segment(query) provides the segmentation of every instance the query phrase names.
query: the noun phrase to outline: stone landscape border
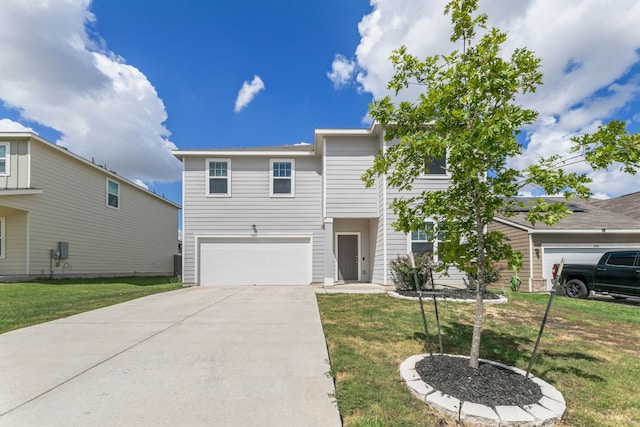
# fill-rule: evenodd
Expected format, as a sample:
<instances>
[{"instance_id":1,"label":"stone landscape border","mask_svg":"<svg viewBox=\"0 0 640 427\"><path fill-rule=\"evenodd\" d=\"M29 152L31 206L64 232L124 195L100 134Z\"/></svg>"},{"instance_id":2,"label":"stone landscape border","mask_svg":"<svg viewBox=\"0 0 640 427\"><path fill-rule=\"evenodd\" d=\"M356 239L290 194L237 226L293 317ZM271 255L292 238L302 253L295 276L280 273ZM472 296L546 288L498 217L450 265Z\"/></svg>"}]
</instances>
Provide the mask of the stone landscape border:
<instances>
[{"instance_id":1,"label":"stone landscape border","mask_svg":"<svg viewBox=\"0 0 640 427\"><path fill-rule=\"evenodd\" d=\"M474 299L464 299L444 297L436 297L438 300L451 302L468 303L474 303L477 301ZM500 304L508 302L508 299L500 294L498 299L484 299L482 304ZM410 300L417 301L419 297L411 297L400 294L395 291L389 291L388 295L395 298L400 299ZM431 296L424 296L423 300L431 299Z\"/></svg>"},{"instance_id":2,"label":"stone landscape border","mask_svg":"<svg viewBox=\"0 0 640 427\"><path fill-rule=\"evenodd\" d=\"M537 404L521 406L500 406L490 407L485 405L464 401L436 390L421 379L415 368L416 363L429 356L428 354L412 355L400 364L400 373L407 386L415 396L433 408L452 417L460 422L467 422L487 426L551 426L561 419L566 409L566 403L562 395L556 388L544 381L532 375L528 376L532 381L540 386L543 396ZM482 362L491 364L526 376L526 372L517 368L487 360L481 359ZM469 358L461 355L446 355L453 357Z\"/></svg>"}]
</instances>

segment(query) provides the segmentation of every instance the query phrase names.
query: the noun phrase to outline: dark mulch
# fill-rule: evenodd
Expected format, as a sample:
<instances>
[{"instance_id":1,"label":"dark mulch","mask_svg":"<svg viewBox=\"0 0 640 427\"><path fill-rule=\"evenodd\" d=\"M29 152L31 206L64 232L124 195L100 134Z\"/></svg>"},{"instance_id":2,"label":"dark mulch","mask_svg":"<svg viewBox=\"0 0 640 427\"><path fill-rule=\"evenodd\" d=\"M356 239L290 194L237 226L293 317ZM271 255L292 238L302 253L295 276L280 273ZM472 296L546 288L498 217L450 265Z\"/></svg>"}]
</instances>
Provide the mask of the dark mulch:
<instances>
[{"instance_id":1,"label":"dark mulch","mask_svg":"<svg viewBox=\"0 0 640 427\"><path fill-rule=\"evenodd\" d=\"M429 298L433 295L428 292L437 292L436 297L459 299L465 299L476 300L476 291L467 289L437 289L434 291L423 291L423 298ZM409 297L418 297L417 291L395 290L398 294ZM499 295L494 293L485 291L483 294L483 300L494 299L500 299Z\"/></svg>"},{"instance_id":2,"label":"dark mulch","mask_svg":"<svg viewBox=\"0 0 640 427\"><path fill-rule=\"evenodd\" d=\"M477 370L470 367L468 358L443 355L433 355L433 360L429 355L416 364L416 370L423 381L444 394L457 398L461 400L493 407L503 405L528 405L537 403L543 396L539 385L517 373L488 363L481 362Z\"/></svg>"}]
</instances>

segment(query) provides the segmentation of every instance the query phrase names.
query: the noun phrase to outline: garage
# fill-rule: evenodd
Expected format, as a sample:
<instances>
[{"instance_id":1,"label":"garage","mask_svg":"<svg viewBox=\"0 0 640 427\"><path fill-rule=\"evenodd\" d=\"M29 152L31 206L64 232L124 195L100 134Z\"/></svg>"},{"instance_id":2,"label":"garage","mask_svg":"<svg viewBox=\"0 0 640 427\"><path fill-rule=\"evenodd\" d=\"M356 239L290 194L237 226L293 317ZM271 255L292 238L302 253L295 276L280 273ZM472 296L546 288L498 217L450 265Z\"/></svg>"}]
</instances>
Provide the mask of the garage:
<instances>
[{"instance_id":1,"label":"garage","mask_svg":"<svg viewBox=\"0 0 640 427\"><path fill-rule=\"evenodd\" d=\"M312 280L312 253L310 236L294 236L260 237L211 237L199 239L198 249L199 275L199 284L203 286L220 285L309 285Z\"/></svg>"},{"instance_id":2,"label":"garage","mask_svg":"<svg viewBox=\"0 0 640 427\"><path fill-rule=\"evenodd\" d=\"M552 265L560 263L563 257L566 264L594 264L598 262L602 254L610 250L616 250L621 249L621 245L610 245L594 244L589 246L573 247L568 246L560 247L547 247L543 246L543 277L547 279L548 290L552 287L551 278Z\"/></svg>"}]
</instances>

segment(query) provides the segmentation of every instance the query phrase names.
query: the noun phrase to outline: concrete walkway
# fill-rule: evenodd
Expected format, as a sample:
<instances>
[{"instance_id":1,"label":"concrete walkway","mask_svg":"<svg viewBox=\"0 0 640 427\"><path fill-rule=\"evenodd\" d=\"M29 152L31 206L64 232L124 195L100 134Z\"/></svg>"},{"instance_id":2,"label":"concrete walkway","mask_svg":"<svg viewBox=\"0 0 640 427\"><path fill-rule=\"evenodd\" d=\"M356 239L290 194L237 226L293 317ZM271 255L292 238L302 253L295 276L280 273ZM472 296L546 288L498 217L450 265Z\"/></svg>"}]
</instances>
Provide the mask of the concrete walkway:
<instances>
[{"instance_id":1,"label":"concrete walkway","mask_svg":"<svg viewBox=\"0 0 640 427\"><path fill-rule=\"evenodd\" d=\"M340 417L331 393L335 390L328 374L330 366L313 287L235 287L191 288L155 295L0 335L0 426L264 426L341 426Z\"/></svg>"}]
</instances>

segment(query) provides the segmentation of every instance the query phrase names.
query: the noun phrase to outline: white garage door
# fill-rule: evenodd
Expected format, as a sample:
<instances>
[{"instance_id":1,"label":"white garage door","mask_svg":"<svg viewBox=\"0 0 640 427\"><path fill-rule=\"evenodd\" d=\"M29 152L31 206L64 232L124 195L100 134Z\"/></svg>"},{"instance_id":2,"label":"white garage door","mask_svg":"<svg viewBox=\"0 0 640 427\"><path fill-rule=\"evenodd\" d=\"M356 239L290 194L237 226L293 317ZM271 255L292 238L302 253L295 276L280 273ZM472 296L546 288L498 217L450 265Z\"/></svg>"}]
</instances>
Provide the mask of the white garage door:
<instances>
[{"instance_id":1,"label":"white garage door","mask_svg":"<svg viewBox=\"0 0 640 427\"><path fill-rule=\"evenodd\" d=\"M566 264L594 264L598 262L602 254L610 250L617 249L614 247L603 247L600 244L600 247L583 247L579 248L573 247L543 247L543 277L547 279L547 286L550 290L552 286L552 278L551 274L553 265L560 263L563 257Z\"/></svg>"},{"instance_id":2,"label":"white garage door","mask_svg":"<svg viewBox=\"0 0 640 427\"><path fill-rule=\"evenodd\" d=\"M199 283L204 286L211 285L297 285L310 284L312 279L311 258L311 237L258 237L236 238L225 237L201 239L199 246Z\"/></svg>"}]
</instances>

